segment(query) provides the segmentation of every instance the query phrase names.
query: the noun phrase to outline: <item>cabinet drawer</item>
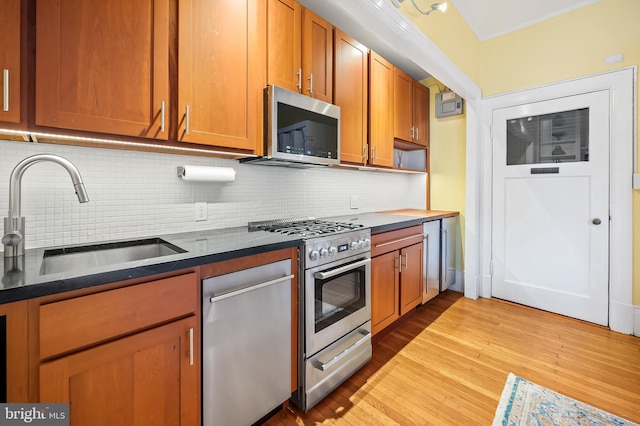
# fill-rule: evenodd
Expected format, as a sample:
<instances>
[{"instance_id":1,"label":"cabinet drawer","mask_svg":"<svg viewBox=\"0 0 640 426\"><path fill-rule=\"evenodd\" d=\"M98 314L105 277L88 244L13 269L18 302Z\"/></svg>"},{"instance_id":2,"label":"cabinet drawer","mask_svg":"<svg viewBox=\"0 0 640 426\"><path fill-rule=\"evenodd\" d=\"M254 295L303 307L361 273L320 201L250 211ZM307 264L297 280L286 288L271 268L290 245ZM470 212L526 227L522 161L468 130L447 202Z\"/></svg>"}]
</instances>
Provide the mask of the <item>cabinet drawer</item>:
<instances>
[{"instance_id":1,"label":"cabinet drawer","mask_svg":"<svg viewBox=\"0 0 640 426\"><path fill-rule=\"evenodd\" d=\"M43 305L39 307L40 331L40 358L43 359L110 339L196 312L199 306L198 295L198 280L196 272L173 277Z\"/></svg>"},{"instance_id":2,"label":"cabinet drawer","mask_svg":"<svg viewBox=\"0 0 640 426\"><path fill-rule=\"evenodd\" d=\"M393 251L421 242L423 238L422 224L393 231L372 235L371 256L374 257L388 252Z\"/></svg>"}]
</instances>

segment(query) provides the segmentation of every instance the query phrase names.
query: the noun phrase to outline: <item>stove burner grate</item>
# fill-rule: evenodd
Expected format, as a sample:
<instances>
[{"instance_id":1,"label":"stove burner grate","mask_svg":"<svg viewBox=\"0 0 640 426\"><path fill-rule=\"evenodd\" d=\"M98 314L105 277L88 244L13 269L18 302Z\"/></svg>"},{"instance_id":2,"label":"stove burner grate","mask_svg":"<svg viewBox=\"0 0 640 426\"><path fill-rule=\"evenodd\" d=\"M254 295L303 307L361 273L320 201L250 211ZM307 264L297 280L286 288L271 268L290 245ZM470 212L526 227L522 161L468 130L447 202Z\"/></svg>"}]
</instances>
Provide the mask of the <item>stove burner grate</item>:
<instances>
[{"instance_id":1,"label":"stove burner grate","mask_svg":"<svg viewBox=\"0 0 640 426\"><path fill-rule=\"evenodd\" d=\"M254 222L249 224L249 231L261 230L293 236L311 237L345 232L360 229L364 227L362 224L356 224L344 222L339 222L316 219L304 219L302 220L283 220L259 222Z\"/></svg>"}]
</instances>

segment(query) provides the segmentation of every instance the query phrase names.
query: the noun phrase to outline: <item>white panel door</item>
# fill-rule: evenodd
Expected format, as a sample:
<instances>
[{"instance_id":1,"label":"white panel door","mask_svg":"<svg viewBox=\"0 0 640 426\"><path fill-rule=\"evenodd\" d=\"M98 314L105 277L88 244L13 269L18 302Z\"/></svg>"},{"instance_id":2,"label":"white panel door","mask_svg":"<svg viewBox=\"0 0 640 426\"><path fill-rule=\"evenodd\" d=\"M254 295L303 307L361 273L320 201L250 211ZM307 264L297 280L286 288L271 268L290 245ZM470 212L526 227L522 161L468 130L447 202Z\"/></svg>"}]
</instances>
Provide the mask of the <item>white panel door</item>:
<instances>
[{"instance_id":1,"label":"white panel door","mask_svg":"<svg viewBox=\"0 0 640 426\"><path fill-rule=\"evenodd\" d=\"M599 91L585 94L494 110L492 129L493 137L492 296L541 309L604 325L608 324L609 192L609 91Z\"/></svg>"}]
</instances>

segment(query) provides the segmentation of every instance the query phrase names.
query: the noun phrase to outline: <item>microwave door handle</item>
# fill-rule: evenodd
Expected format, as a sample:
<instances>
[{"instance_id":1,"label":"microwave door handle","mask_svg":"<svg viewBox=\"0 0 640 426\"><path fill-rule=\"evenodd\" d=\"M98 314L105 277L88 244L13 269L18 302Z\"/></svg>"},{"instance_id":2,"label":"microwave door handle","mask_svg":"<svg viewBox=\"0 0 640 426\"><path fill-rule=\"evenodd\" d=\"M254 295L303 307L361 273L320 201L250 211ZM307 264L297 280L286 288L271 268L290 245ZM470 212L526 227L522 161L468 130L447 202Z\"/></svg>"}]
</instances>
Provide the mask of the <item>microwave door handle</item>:
<instances>
[{"instance_id":1,"label":"microwave door handle","mask_svg":"<svg viewBox=\"0 0 640 426\"><path fill-rule=\"evenodd\" d=\"M336 268L326 272L317 272L313 274L316 279L324 280L365 265L369 264L371 261L370 257L341 267Z\"/></svg>"}]
</instances>

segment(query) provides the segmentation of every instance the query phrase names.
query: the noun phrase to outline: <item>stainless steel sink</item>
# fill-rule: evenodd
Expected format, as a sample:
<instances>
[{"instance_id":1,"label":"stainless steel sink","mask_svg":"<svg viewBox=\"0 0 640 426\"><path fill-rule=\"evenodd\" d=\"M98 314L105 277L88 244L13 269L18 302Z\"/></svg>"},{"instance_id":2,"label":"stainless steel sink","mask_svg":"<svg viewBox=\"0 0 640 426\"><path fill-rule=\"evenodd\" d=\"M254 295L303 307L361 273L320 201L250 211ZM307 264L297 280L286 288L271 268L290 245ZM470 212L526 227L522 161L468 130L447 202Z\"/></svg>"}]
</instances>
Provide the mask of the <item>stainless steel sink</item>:
<instances>
[{"instance_id":1,"label":"stainless steel sink","mask_svg":"<svg viewBox=\"0 0 640 426\"><path fill-rule=\"evenodd\" d=\"M69 247L45 250L39 275L68 272L127 262L152 258L186 252L186 250L158 238L151 238L142 240Z\"/></svg>"}]
</instances>

